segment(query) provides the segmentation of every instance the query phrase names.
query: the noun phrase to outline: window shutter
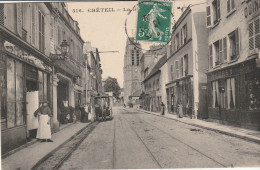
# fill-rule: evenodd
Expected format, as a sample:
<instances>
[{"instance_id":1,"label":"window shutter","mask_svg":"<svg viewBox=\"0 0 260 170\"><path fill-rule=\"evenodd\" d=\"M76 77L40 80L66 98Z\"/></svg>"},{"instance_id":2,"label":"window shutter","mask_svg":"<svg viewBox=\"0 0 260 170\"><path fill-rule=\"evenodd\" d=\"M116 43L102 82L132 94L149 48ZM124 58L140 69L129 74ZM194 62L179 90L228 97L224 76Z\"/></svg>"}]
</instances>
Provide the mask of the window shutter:
<instances>
[{"instance_id":1,"label":"window shutter","mask_svg":"<svg viewBox=\"0 0 260 170\"><path fill-rule=\"evenodd\" d=\"M249 25L249 49L252 50L254 49L254 25L252 21Z\"/></svg>"},{"instance_id":2,"label":"window shutter","mask_svg":"<svg viewBox=\"0 0 260 170\"><path fill-rule=\"evenodd\" d=\"M188 74L188 54L186 54L185 57L185 76L189 75Z\"/></svg>"},{"instance_id":3,"label":"window shutter","mask_svg":"<svg viewBox=\"0 0 260 170\"><path fill-rule=\"evenodd\" d=\"M227 13L231 12L230 11L230 0L227 0Z\"/></svg>"},{"instance_id":4,"label":"window shutter","mask_svg":"<svg viewBox=\"0 0 260 170\"><path fill-rule=\"evenodd\" d=\"M227 60L227 40L226 36L223 40L223 62L225 63Z\"/></svg>"},{"instance_id":5,"label":"window shutter","mask_svg":"<svg viewBox=\"0 0 260 170\"><path fill-rule=\"evenodd\" d=\"M235 31L235 35L236 39L235 37L236 43L236 55L240 55L239 54L240 48L239 50L240 47L239 42L240 44L239 31L237 28Z\"/></svg>"},{"instance_id":6,"label":"window shutter","mask_svg":"<svg viewBox=\"0 0 260 170\"><path fill-rule=\"evenodd\" d=\"M254 21L254 25L255 27L254 26L255 40L255 48L256 48L260 49L260 18L259 18Z\"/></svg>"},{"instance_id":7,"label":"window shutter","mask_svg":"<svg viewBox=\"0 0 260 170\"><path fill-rule=\"evenodd\" d=\"M207 28L211 27L211 21L212 23L211 18L211 8L212 7L208 6L206 8L206 26Z\"/></svg>"}]
</instances>

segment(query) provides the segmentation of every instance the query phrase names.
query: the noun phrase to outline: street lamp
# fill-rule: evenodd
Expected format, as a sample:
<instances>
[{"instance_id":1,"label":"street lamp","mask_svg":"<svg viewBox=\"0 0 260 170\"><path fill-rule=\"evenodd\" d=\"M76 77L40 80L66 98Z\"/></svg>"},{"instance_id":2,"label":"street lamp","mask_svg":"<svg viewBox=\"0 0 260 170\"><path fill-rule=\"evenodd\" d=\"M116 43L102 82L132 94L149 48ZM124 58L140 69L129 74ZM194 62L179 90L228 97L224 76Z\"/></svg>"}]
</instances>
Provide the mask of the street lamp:
<instances>
[{"instance_id":1,"label":"street lamp","mask_svg":"<svg viewBox=\"0 0 260 170\"><path fill-rule=\"evenodd\" d=\"M62 53L65 54L69 52L69 45L66 40L63 40L63 41L60 46L61 46Z\"/></svg>"}]
</instances>

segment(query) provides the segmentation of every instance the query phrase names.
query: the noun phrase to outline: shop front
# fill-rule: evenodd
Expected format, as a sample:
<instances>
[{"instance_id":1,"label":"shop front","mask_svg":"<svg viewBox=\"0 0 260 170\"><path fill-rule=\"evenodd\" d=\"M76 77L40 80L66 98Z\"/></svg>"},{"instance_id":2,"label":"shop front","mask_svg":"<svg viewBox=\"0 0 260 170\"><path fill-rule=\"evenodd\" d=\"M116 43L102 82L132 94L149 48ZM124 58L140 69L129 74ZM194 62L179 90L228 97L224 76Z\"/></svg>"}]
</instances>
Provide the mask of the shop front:
<instances>
[{"instance_id":1,"label":"shop front","mask_svg":"<svg viewBox=\"0 0 260 170\"><path fill-rule=\"evenodd\" d=\"M260 64L259 57L252 57L241 63L240 63L208 73L208 86L209 118L212 119L217 120L222 123L227 123L232 125L246 127L254 129L260 129Z\"/></svg>"},{"instance_id":2,"label":"shop front","mask_svg":"<svg viewBox=\"0 0 260 170\"><path fill-rule=\"evenodd\" d=\"M2 154L3 154L26 143L27 138L36 138L36 131L38 127L38 120L34 116L34 112L39 106L41 102L47 100L50 104L52 101L51 95L52 89L50 89L52 68L50 62L45 62L35 55L29 52L20 45L16 45L16 44L6 40L3 43L3 50L1 50L0 72L1 78L1 130Z\"/></svg>"},{"instance_id":3,"label":"shop front","mask_svg":"<svg viewBox=\"0 0 260 170\"><path fill-rule=\"evenodd\" d=\"M193 115L192 114L193 106L193 92L192 77L190 76L185 77L180 79L178 79L170 83L166 84L167 88L166 87L167 95L167 104L168 108L167 108L169 113L176 113L178 112L178 108L181 104L183 111L184 115L189 116Z\"/></svg>"}]
</instances>

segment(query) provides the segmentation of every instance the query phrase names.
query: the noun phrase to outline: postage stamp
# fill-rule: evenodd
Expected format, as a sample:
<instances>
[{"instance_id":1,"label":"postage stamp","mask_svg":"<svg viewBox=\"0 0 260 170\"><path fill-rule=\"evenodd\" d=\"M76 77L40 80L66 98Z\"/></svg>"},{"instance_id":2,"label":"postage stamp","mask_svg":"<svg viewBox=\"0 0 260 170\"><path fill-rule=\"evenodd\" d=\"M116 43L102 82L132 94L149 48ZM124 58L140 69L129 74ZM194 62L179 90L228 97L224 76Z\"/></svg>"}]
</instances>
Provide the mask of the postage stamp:
<instances>
[{"instance_id":1,"label":"postage stamp","mask_svg":"<svg viewBox=\"0 0 260 170\"><path fill-rule=\"evenodd\" d=\"M139 41L149 41L162 43L166 43L168 42L170 38L171 24L171 20L172 2L158 1L140 1L138 5L139 7L138 13L137 24L136 40Z\"/></svg>"}]
</instances>

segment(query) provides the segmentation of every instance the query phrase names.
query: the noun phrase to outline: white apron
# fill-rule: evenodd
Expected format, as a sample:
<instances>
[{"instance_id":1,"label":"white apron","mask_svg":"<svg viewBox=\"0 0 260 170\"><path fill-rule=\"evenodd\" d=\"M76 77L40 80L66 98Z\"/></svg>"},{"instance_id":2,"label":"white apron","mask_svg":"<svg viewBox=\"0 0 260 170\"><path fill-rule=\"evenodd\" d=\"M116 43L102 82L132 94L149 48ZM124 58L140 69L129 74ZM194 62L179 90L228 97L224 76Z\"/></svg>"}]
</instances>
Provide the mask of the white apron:
<instances>
[{"instance_id":1,"label":"white apron","mask_svg":"<svg viewBox=\"0 0 260 170\"><path fill-rule=\"evenodd\" d=\"M36 138L41 139L51 139L51 134L50 119L48 115L42 115L42 114L38 116L39 120L39 125L38 127L37 134ZM49 125L48 123L49 121Z\"/></svg>"}]
</instances>

